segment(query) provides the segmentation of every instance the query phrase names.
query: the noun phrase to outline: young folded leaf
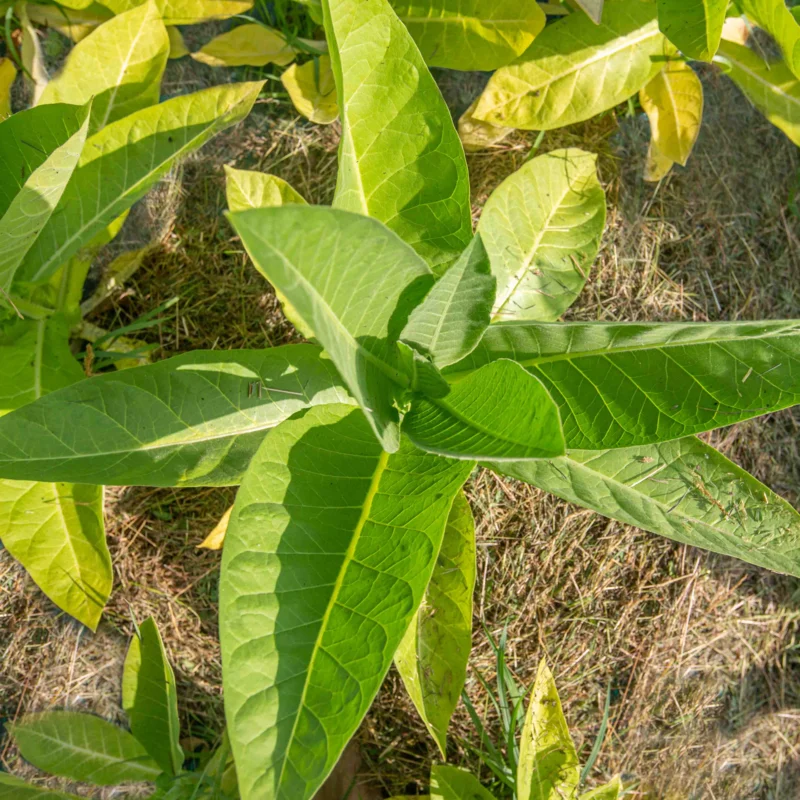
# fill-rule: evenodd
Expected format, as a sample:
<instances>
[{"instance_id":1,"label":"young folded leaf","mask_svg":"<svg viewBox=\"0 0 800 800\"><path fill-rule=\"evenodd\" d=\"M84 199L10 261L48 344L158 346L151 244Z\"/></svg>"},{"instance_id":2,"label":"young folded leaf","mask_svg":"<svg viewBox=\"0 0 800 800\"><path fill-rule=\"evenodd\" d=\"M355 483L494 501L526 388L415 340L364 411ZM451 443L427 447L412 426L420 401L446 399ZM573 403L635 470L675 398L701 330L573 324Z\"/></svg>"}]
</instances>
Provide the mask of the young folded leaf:
<instances>
[{"instance_id":1,"label":"young folded leaf","mask_svg":"<svg viewBox=\"0 0 800 800\"><path fill-rule=\"evenodd\" d=\"M179 486L238 485L266 432L302 409L316 404L353 403L332 363L313 345L293 345L257 351L196 351L135 369L102 374L47 396L0 419L0 476L21 479L68 480L115 485ZM90 438L81 433L89 429L94 433Z\"/></svg>"},{"instance_id":2,"label":"young folded leaf","mask_svg":"<svg viewBox=\"0 0 800 800\"><path fill-rule=\"evenodd\" d=\"M297 111L316 124L329 124L335 121L339 114L336 87L330 57L323 55L300 66L294 64L282 73L281 81Z\"/></svg>"},{"instance_id":3,"label":"young folded leaf","mask_svg":"<svg viewBox=\"0 0 800 800\"><path fill-rule=\"evenodd\" d=\"M321 406L289 420L265 438L238 492L224 546L220 587L220 620L226 713L242 799L306 800L312 797L334 765L373 699L429 582L442 541L449 506L474 465L428 456L404 442L396 455L382 450L361 410L343 406Z\"/></svg>"},{"instance_id":4,"label":"young folded leaf","mask_svg":"<svg viewBox=\"0 0 800 800\"><path fill-rule=\"evenodd\" d=\"M386 451L395 452L399 445L398 413L393 405L395 387L408 386L408 379L399 367L395 344L410 314L434 281L426 263L393 233L372 218L324 207L290 205L231 213L229 217L256 267L285 295L304 324L314 331L319 342L324 346L354 397L358 400Z\"/></svg>"},{"instance_id":5,"label":"young folded leaf","mask_svg":"<svg viewBox=\"0 0 800 800\"><path fill-rule=\"evenodd\" d=\"M767 63L762 57L746 47L727 41L722 41L715 61L723 65L728 74L754 106L774 125L784 132L791 141L800 146L800 82L784 63L780 61Z\"/></svg>"},{"instance_id":6,"label":"young folded leaf","mask_svg":"<svg viewBox=\"0 0 800 800\"><path fill-rule=\"evenodd\" d=\"M81 110L83 119L79 128L62 144L48 154L47 158L33 170L16 195L12 198L0 220L0 306L8 303L8 293L20 265L57 207L78 162L86 140L91 102ZM22 150L22 141L11 149L11 159L15 160L13 151ZM67 114L64 121L68 122L72 114Z\"/></svg>"},{"instance_id":7,"label":"young folded leaf","mask_svg":"<svg viewBox=\"0 0 800 800\"><path fill-rule=\"evenodd\" d=\"M567 448L604 449L670 440L728 425L800 403L800 321L766 321L727 323L506 323L490 326L479 345L467 359L444 370L445 377L452 381L498 359L512 359L541 380L560 409Z\"/></svg>"},{"instance_id":8,"label":"young folded leaf","mask_svg":"<svg viewBox=\"0 0 800 800\"><path fill-rule=\"evenodd\" d=\"M122 705L128 716L132 733L162 770L169 775L177 775L182 769L184 756L180 741L180 731L175 678L155 622L152 617L144 621L132 638L125 661L122 682Z\"/></svg>"},{"instance_id":9,"label":"young folded leaf","mask_svg":"<svg viewBox=\"0 0 800 800\"><path fill-rule=\"evenodd\" d=\"M36 767L55 775L78 781L104 786L134 781L153 781L163 772L133 736L121 728L99 717L88 714L65 711L54 711L30 715L9 728L23 758Z\"/></svg>"},{"instance_id":10,"label":"young folded leaf","mask_svg":"<svg viewBox=\"0 0 800 800\"><path fill-rule=\"evenodd\" d=\"M111 591L113 575L103 524L103 487L66 483L40 483L24 481L0 480L0 540L7 551L22 564L42 591L59 607L94 631ZM83 375L67 344L67 327L60 317L53 317L34 322L27 320L16 323L0 340L0 363L3 367L3 380L0 384L0 414L33 401L45 393L79 382Z\"/></svg>"},{"instance_id":11,"label":"young folded leaf","mask_svg":"<svg viewBox=\"0 0 800 800\"><path fill-rule=\"evenodd\" d=\"M765 30L773 37L780 47L786 65L796 78L800 79L800 25L787 5L783 0L740 0L738 6L752 22Z\"/></svg>"},{"instance_id":12,"label":"young folded leaf","mask_svg":"<svg viewBox=\"0 0 800 800\"><path fill-rule=\"evenodd\" d=\"M149 0L146 4L121 14L105 22L72 49L60 74L49 82L42 94L39 104L66 103L81 105L93 100L88 134L93 134L110 123L141 109L158 103L162 76L167 62L170 48L167 32L154 0Z\"/></svg>"},{"instance_id":13,"label":"young folded leaf","mask_svg":"<svg viewBox=\"0 0 800 800\"><path fill-rule=\"evenodd\" d=\"M729 3L728 0L657 0L658 20L660 31L688 58L710 62L718 49Z\"/></svg>"},{"instance_id":14,"label":"young folded leaf","mask_svg":"<svg viewBox=\"0 0 800 800\"><path fill-rule=\"evenodd\" d=\"M491 261L492 271L497 279L497 291L491 321L524 320L551 321L557 319L573 302L583 287L599 249L606 216L605 195L596 175L596 155L572 148L554 151L532 159L501 183L488 198L478 226Z\"/></svg>"},{"instance_id":15,"label":"young folded leaf","mask_svg":"<svg viewBox=\"0 0 800 800\"><path fill-rule=\"evenodd\" d=\"M429 66L461 70L492 71L509 63L524 52L544 27L546 18L538 3L515 0L390 0L393 9L407 27Z\"/></svg>"},{"instance_id":16,"label":"young folded leaf","mask_svg":"<svg viewBox=\"0 0 800 800\"><path fill-rule=\"evenodd\" d=\"M682 61L675 60L667 63L664 67L639 93L640 102L650 121L652 140L658 151L673 162L685 165L699 133L703 110L703 90L701 82L690 66Z\"/></svg>"},{"instance_id":17,"label":"young folded leaf","mask_svg":"<svg viewBox=\"0 0 800 800\"><path fill-rule=\"evenodd\" d=\"M544 659L541 660L531 695L521 737L516 789L516 796L528 800L559 800L576 796L580 777L578 757L569 732L553 677Z\"/></svg>"},{"instance_id":18,"label":"young folded leaf","mask_svg":"<svg viewBox=\"0 0 800 800\"><path fill-rule=\"evenodd\" d=\"M775 571L800 576L800 516L789 504L713 448L694 437L661 444L602 451L571 450L562 458L549 461L493 465L502 473L534 485L563 499L594 510L606 516L693 546L730 556Z\"/></svg>"},{"instance_id":19,"label":"young folded leaf","mask_svg":"<svg viewBox=\"0 0 800 800\"><path fill-rule=\"evenodd\" d=\"M417 395L403 421L403 431L415 445L426 451L455 458L505 460L548 458L563 454L565 445L557 406L542 383L529 372L511 360L497 360L474 372L451 387L449 394L440 398Z\"/></svg>"},{"instance_id":20,"label":"young folded leaf","mask_svg":"<svg viewBox=\"0 0 800 800\"><path fill-rule=\"evenodd\" d=\"M466 667L472 642L472 597L476 575L475 556L475 528L471 509L464 493L458 493L453 501L436 565L422 601L394 656L395 663L406 688L420 716L436 741L443 758L446 750L446 732L465 683Z\"/></svg>"},{"instance_id":21,"label":"young folded leaf","mask_svg":"<svg viewBox=\"0 0 800 800\"><path fill-rule=\"evenodd\" d=\"M272 63L282 66L290 64L295 59L296 51L288 45L286 40L278 31L258 23L241 25L214 38L198 51L190 54L193 59L213 67L227 67L248 65L263 66Z\"/></svg>"},{"instance_id":22,"label":"young folded leaf","mask_svg":"<svg viewBox=\"0 0 800 800\"><path fill-rule=\"evenodd\" d=\"M532 130L548 130L588 119L626 100L648 82L663 65L668 46L657 25L654 4L624 0L607 0L603 13L603 24L599 26L583 14L572 14L547 26L530 47L516 62L495 72L480 98L473 117L495 125Z\"/></svg>"},{"instance_id":23,"label":"young folded leaf","mask_svg":"<svg viewBox=\"0 0 800 800\"><path fill-rule=\"evenodd\" d=\"M258 82L221 86L174 98L158 105L140 110L107 126L87 139L81 158L54 214L49 219L19 269L17 279L29 281L43 280L51 275L93 237L141 197L183 156L200 147L214 135L244 118L249 112L263 84Z\"/></svg>"},{"instance_id":24,"label":"young folded leaf","mask_svg":"<svg viewBox=\"0 0 800 800\"><path fill-rule=\"evenodd\" d=\"M325 26L337 88L342 127L335 207L374 217L388 226L418 252L439 275L460 255L472 237L468 171L463 151L447 107L410 34L392 10L387 0L323 0Z\"/></svg>"},{"instance_id":25,"label":"young folded leaf","mask_svg":"<svg viewBox=\"0 0 800 800\"><path fill-rule=\"evenodd\" d=\"M430 784L430 800L494 800L494 796L480 784L478 780L470 773L459 768L443 765L433 765L431 769Z\"/></svg>"},{"instance_id":26,"label":"young folded leaf","mask_svg":"<svg viewBox=\"0 0 800 800\"><path fill-rule=\"evenodd\" d=\"M37 105L48 82L49 78L45 63L44 53L36 31L27 15L27 2L16 3L15 10L20 22L22 39L20 49L20 53L24 76L31 100L31 105Z\"/></svg>"},{"instance_id":27,"label":"young folded leaf","mask_svg":"<svg viewBox=\"0 0 800 800\"><path fill-rule=\"evenodd\" d=\"M408 322L401 334L401 339L429 357L434 365L441 368L454 363L467 356L477 345L490 322L490 315L495 296L495 279L491 274L489 259L480 236L476 235L459 259L434 286L422 302L411 312Z\"/></svg>"}]
</instances>

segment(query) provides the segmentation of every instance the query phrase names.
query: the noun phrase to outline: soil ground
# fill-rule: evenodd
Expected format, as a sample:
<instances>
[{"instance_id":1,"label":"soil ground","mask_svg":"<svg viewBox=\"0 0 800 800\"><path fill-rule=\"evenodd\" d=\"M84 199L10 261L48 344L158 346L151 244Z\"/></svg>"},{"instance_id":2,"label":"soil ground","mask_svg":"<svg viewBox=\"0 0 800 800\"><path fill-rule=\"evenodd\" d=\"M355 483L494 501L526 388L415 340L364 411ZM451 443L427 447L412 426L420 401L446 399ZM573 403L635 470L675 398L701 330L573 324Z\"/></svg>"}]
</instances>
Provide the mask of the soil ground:
<instances>
[{"instance_id":1,"label":"soil ground","mask_svg":"<svg viewBox=\"0 0 800 800\"><path fill-rule=\"evenodd\" d=\"M478 525L478 582L475 598L475 634L467 690L490 727L498 726L475 672L493 681L493 659L482 624L496 636L507 625L509 664L520 682L529 685L542 655L552 665L579 753L585 761L600 727L607 690L611 692L610 726L588 785L622 772L636 797L669 800L791 800L800 796L800 582L621 525L515 482L477 471L466 488ZM586 320L727 320L800 317L800 217L794 198L800 164L796 148L753 109L717 69L702 69L706 100L702 133L689 163L656 186L641 181L649 128L641 113L623 107L594 121L545 135L539 151L570 145L596 152L609 204L608 230L589 284L567 317ZM172 490L111 487L107 492L107 527L115 568L114 595L96 636L56 611L6 553L0 552L0 718L11 721L30 711L66 706L121 720L119 678L133 618L156 617L177 674L184 735L212 745L223 726L216 610L219 553L196 549L234 498L234 489ZM259 348L298 340L268 285L251 265L224 218L224 164L276 173L314 203L330 203L336 177L337 124L322 129L298 118L284 97L264 99L245 123L219 137L177 170L136 208L115 248L140 246L144 233L155 244L128 288L91 319L106 328L119 327L174 296L180 300L144 338L158 345L157 358L197 348ZM434 748L392 671L358 734L363 778L385 795L424 793ZM800 495L799 413L788 411L716 432L709 440L797 505ZM523 163L536 134L515 134L498 147L469 157L475 218L492 188ZM181 60L170 65L164 92L188 91L235 77ZM490 776L470 747L479 743L461 707L451 727L447 759ZM438 78L455 114L461 112L479 89L482 77L439 73ZM2 764L13 772L35 778L6 739L0 741ZM138 789L70 789L96 797L137 797Z\"/></svg>"}]
</instances>

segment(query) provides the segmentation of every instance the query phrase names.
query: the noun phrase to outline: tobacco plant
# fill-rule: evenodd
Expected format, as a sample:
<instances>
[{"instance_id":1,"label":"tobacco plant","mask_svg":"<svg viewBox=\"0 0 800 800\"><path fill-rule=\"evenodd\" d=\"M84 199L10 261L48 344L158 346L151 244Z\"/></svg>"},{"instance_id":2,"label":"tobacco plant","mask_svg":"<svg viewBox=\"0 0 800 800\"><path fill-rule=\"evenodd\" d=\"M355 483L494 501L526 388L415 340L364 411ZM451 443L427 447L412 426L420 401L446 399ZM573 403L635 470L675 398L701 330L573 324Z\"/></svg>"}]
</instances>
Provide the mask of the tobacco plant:
<instances>
[{"instance_id":1,"label":"tobacco plant","mask_svg":"<svg viewBox=\"0 0 800 800\"><path fill-rule=\"evenodd\" d=\"M149 618L135 631L126 656L122 680L122 706L126 713L130 731L92 714L58 710L32 714L8 727L23 758L38 768L52 775L101 787L147 781L157 784L151 800L232 800L237 796L235 771L229 758L230 751L226 739L214 753L203 754L196 769L190 771L183 768L187 757L181 744L175 678L154 619ZM48 800L78 800L74 794L40 788L0 771L0 800L19 800L25 798Z\"/></svg>"},{"instance_id":2,"label":"tobacco plant","mask_svg":"<svg viewBox=\"0 0 800 800\"><path fill-rule=\"evenodd\" d=\"M69 347L72 335L94 338L80 329L82 314L94 304L91 300L82 303L85 279L95 256L119 231L132 204L146 193L181 158L248 114L262 86L258 83L228 85L158 103L159 89L168 51L167 31L153 2L117 16L96 29L72 50L61 73L43 87L35 106L0 121L0 317L0 416L85 377ZM94 630L111 589L112 569L104 534L101 487L79 484L70 476L55 482L0 480L0 541L56 604Z\"/></svg>"},{"instance_id":3,"label":"tobacco plant","mask_svg":"<svg viewBox=\"0 0 800 800\"><path fill-rule=\"evenodd\" d=\"M220 584L220 625L228 731L243 800L311 798L320 786L370 705L393 659L421 716L441 748L463 681L469 648L475 531L462 487L478 464L623 522L774 570L800 575L800 517L791 506L695 435L800 402L800 323L794 321L646 324L557 322L587 281L601 238L606 206L591 153L563 149L534 158L496 187L473 234L465 155L447 108L416 44L386 0L324 0L323 11L342 129L334 208L307 205L295 190L274 177L229 171L229 219L258 270L273 284L288 316L312 343L257 350L193 352L150 365L97 376L48 393L0 419L0 476L8 480L161 486L240 486L225 539Z\"/></svg>"}]
</instances>

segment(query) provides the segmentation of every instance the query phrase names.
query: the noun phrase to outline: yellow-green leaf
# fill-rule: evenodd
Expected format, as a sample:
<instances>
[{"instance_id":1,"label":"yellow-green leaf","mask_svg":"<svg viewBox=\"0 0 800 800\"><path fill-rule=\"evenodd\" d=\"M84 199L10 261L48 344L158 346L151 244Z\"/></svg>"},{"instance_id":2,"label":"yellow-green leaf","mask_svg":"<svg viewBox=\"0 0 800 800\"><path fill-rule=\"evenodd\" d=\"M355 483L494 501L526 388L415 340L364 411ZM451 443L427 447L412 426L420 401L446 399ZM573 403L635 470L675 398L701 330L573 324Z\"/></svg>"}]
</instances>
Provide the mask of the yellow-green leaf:
<instances>
[{"instance_id":1,"label":"yellow-green leaf","mask_svg":"<svg viewBox=\"0 0 800 800\"><path fill-rule=\"evenodd\" d=\"M480 784L477 778L465 770L445 765L435 765L431 768L430 791L430 800L494 800L494 796Z\"/></svg>"},{"instance_id":2,"label":"yellow-green leaf","mask_svg":"<svg viewBox=\"0 0 800 800\"><path fill-rule=\"evenodd\" d=\"M622 781L618 775L609 782L601 786L581 794L579 800L617 800L623 789Z\"/></svg>"},{"instance_id":3,"label":"yellow-green leaf","mask_svg":"<svg viewBox=\"0 0 800 800\"><path fill-rule=\"evenodd\" d=\"M651 136L648 148L643 176L644 180L648 182L658 182L668 175L672 167L675 162L662 153Z\"/></svg>"},{"instance_id":4,"label":"yellow-green leaf","mask_svg":"<svg viewBox=\"0 0 800 800\"><path fill-rule=\"evenodd\" d=\"M537 3L517 0L391 0L392 7L410 32L428 65L453 69L491 71L507 64L523 53L544 27L545 15Z\"/></svg>"},{"instance_id":5,"label":"yellow-green leaf","mask_svg":"<svg viewBox=\"0 0 800 800\"><path fill-rule=\"evenodd\" d=\"M650 121L652 137L658 151L673 162L685 165L699 133L703 109L703 89L699 78L689 65L682 61L675 60L668 63L639 93L640 102Z\"/></svg>"},{"instance_id":6,"label":"yellow-green leaf","mask_svg":"<svg viewBox=\"0 0 800 800\"><path fill-rule=\"evenodd\" d=\"M738 4L741 9L752 21L765 30L773 37L780 47L785 63L796 77L800 79L800 25L783 0L741 0Z\"/></svg>"},{"instance_id":7,"label":"yellow-green leaf","mask_svg":"<svg viewBox=\"0 0 800 800\"><path fill-rule=\"evenodd\" d=\"M0 58L0 121L11 115L11 99L10 95L12 86L16 77L17 71L11 59L9 58Z\"/></svg>"},{"instance_id":8,"label":"yellow-green leaf","mask_svg":"<svg viewBox=\"0 0 800 800\"><path fill-rule=\"evenodd\" d=\"M99 130L107 124L158 102L162 75L168 58L170 46L167 32L154 1L119 15L104 23L74 47L68 57L62 72L48 84L40 99L40 103L67 103L82 105L93 98L90 126L90 134Z\"/></svg>"},{"instance_id":9,"label":"yellow-green leaf","mask_svg":"<svg viewBox=\"0 0 800 800\"><path fill-rule=\"evenodd\" d=\"M170 45L169 58L171 60L179 59L189 54L189 50L179 29L174 26L169 26L167 30Z\"/></svg>"},{"instance_id":10,"label":"yellow-green leaf","mask_svg":"<svg viewBox=\"0 0 800 800\"><path fill-rule=\"evenodd\" d=\"M44 56L37 32L31 23L27 15L26 2L21 2L16 8L16 12L19 18L22 32L21 53L21 58L25 73L25 80L31 96L31 105L37 105L48 82L49 78L45 65Z\"/></svg>"},{"instance_id":11,"label":"yellow-green leaf","mask_svg":"<svg viewBox=\"0 0 800 800\"><path fill-rule=\"evenodd\" d=\"M458 120L458 132L465 152L475 152L490 148L504 140L513 132L513 128L492 125L474 118L473 114L478 102L477 98Z\"/></svg>"},{"instance_id":12,"label":"yellow-green leaf","mask_svg":"<svg viewBox=\"0 0 800 800\"><path fill-rule=\"evenodd\" d=\"M224 513L217 524L198 547L203 549L216 550L222 549L227 531L233 506L230 506Z\"/></svg>"},{"instance_id":13,"label":"yellow-green leaf","mask_svg":"<svg viewBox=\"0 0 800 800\"><path fill-rule=\"evenodd\" d=\"M580 778L578 758L566 723L553 677L544 659L541 660L528 707L520 744L516 796L522 800L564 800L575 796Z\"/></svg>"},{"instance_id":14,"label":"yellow-green leaf","mask_svg":"<svg viewBox=\"0 0 800 800\"><path fill-rule=\"evenodd\" d=\"M214 38L198 51L191 54L194 59L213 67L252 65L261 66L272 63L282 66L291 63L295 56L295 50L288 45L284 37L277 31L257 23L249 23L235 28Z\"/></svg>"},{"instance_id":15,"label":"yellow-green leaf","mask_svg":"<svg viewBox=\"0 0 800 800\"><path fill-rule=\"evenodd\" d=\"M773 124L780 129L796 144L800 147L800 82L783 62L766 62L758 55L746 47L723 40L715 60L726 67L729 75L755 107Z\"/></svg>"},{"instance_id":16,"label":"yellow-green leaf","mask_svg":"<svg viewBox=\"0 0 800 800\"><path fill-rule=\"evenodd\" d=\"M687 57L704 61L711 61L718 48L728 6L728 0L657 0L659 27L663 34Z\"/></svg>"},{"instance_id":17,"label":"yellow-green leaf","mask_svg":"<svg viewBox=\"0 0 800 800\"><path fill-rule=\"evenodd\" d=\"M450 511L441 547L431 579L422 601L394 656L396 665L406 688L419 714L439 747L441 754L445 756L447 728L464 686L467 662L471 646L472 620L472 597L475 580L475 536L474 521L469 504L462 492L456 496Z\"/></svg>"},{"instance_id":18,"label":"yellow-green leaf","mask_svg":"<svg viewBox=\"0 0 800 800\"><path fill-rule=\"evenodd\" d=\"M95 2L83 9L76 9L52 5L29 4L25 7L29 18L33 23L53 29L75 42L80 42L101 24L113 17L112 12Z\"/></svg>"},{"instance_id":19,"label":"yellow-green leaf","mask_svg":"<svg viewBox=\"0 0 800 800\"><path fill-rule=\"evenodd\" d=\"M301 66L294 64L282 73L281 80L298 112L310 120L319 124L331 124L339 115L335 82L329 57L324 55Z\"/></svg>"},{"instance_id":20,"label":"yellow-green leaf","mask_svg":"<svg viewBox=\"0 0 800 800\"><path fill-rule=\"evenodd\" d=\"M254 0L156 0L161 15L166 25L189 25L216 19L225 19L245 12L252 8ZM102 4L111 10L116 15L142 4L148 0L102 0Z\"/></svg>"},{"instance_id":21,"label":"yellow-green leaf","mask_svg":"<svg viewBox=\"0 0 800 800\"><path fill-rule=\"evenodd\" d=\"M662 66L668 45L655 20L655 5L633 0L610 0L605 4L602 26L597 26L585 14L572 14L546 27L529 48L516 62L495 72L480 98L473 115L476 119L496 125L533 130L551 129L588 119L624 101L645 85Z\"/></svg>"}]
</instances>

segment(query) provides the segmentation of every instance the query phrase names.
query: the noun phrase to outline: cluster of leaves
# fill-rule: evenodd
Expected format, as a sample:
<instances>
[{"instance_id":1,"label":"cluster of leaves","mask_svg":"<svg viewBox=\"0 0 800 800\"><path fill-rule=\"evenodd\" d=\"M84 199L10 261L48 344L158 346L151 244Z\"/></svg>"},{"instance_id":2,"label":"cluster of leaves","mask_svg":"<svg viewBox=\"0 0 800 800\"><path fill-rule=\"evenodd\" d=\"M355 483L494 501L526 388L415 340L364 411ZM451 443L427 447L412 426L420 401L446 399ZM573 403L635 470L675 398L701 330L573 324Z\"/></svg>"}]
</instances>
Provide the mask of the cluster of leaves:
<instances>
[{"instance_id":1,"label":"cluster of leaves","mask_svg":"<svg viewBox=\"0 0 800 800\"><path fill-rule=\"evenodd\" d=\"M130 732L95 715L66 711L54 711L31 714L9 728L23 758L38 768L53 775L98 786L110 786L145 781L157 784L151 800L227 800L236 797L236 778L227 740L214 752L201 755L192 771L183 770L186 755L181 747L175 678L154 620L150 617L136 630L125 660L122 683L122 704L128 718ZM0 800L18 800L22 798L57 800L79 800L75 795L39 788L0 771Z\"/></svg>"},{"instance_id":2,"label":"cluster of leaves","mask_svg":"<svg viewBox=\"0 0 800 800\"><path fill-rule=\"evenodd\" d=\"M101 330L86 331L80 320L102 297L110 281L123 280L140 262L144 251L125 253L111 266L106 281L94 296L83 299L87 273L98 251L118 233L132 204L146 193L182 157L248 114L261 88L259 83L226 85L159 103L159 89L169 47L167 33L155 3L146 3L103 23L72 50L60 74L34 94L35 105L0 122L0 158L4 175L0 191L0 360L3 372L0 384L0 416L86 376L69 349L72 336L113 341ZM0 480L0 535L4 546L27 570L52 601L94 630L111 589L112 569L104 534L101 487L81 485L69 477L55 482ZM117 367L137 361L120 359ZM125 342L116 336L118 350Z\"/></svg>"},{"instance_id":3,"label":"cluster of leaves","mask_svg":"<svg viewBox=\"0 0 800 800\"><path fill-rule=\"evenodd\" d=\"M229 219L257 268L273 284L287 315L313 343L258 350L194 352L149 365L70 382L42 337L20 352L20 375L38 363L26 395L15 380L0 427L0 475L4 488L69 485L76 516L87 512L79 491L101 493L101 485L240 486L225 536L220 589L220 626L228 732L243 800L312 798L364 716L393 659L416 707L444 754L447 726L463 685L469 649L475 529L462 487L477 463L626 523L775 570L800 575L800 515L788 504L695 435L800 402L800 325L797 321L645 324L556 322L585 285L602 236L606 205L592 155L572 148L533 158L494 189L473 236L467 168L462 144L422 53L431 26L406 25L387 0L323 0L321 6L342 132L334 208L309 206L297 192L273 176L229 170ZM65 187L31 227L7 292L20 309L22 284L47 279L125 209L189 145L245 113L260 87L244 84L172 100L108 123L84 142ZM517 80L517 112L547 109L563 124L629 96L677 62L652 60L666 48L651 5L611 0L599 26L577 12L531 36L515 64L498 69L471 116L480 123L480 104ZM511 77L550 34L568 23L591 31L588 61L552 87L574 55L551 54L552 86ZM1 516L3 541L15 535L49 567L59 532L25 526L33 516L13 497ZM92 604L93 623L106 599L81 553L64 591ZM146 5L104 23L71 53L129 14L167 15ZM96 90L79 123L89 130L104 97ZM607 21L622 8L631 26L623 35ZM584 68L618 52L624 41L621 61L605 61L599 74ZM0 123L0 134L17 118L58 106L42 105ZM551 46L566 51L583 41L574 34ZM650 88L648 103L672 93ZM153 115L151 123L128 124L140 114ZM65 534L74 555L75 528ZM99 534L90 544L104 554Z\"/></svg>"}]
</instances>

